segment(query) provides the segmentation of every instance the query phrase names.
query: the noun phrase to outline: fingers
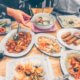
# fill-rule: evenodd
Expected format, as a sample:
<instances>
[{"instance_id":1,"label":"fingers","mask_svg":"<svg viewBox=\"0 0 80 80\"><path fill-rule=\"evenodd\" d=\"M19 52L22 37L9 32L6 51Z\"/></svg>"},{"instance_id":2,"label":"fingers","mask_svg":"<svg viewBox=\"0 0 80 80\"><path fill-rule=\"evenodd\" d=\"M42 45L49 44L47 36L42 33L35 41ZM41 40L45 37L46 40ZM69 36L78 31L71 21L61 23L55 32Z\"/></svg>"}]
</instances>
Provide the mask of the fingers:
<instances>
[{"instance_id":1,"label":"fingers","mask_svg":"<svg viewBox=\"0 0 80 80\"><path fill-rule=\"evenodd\" d=\"M24 18L31 19L31 18L32 17L27 14L23 12L23 16Z\"/></svg>"},{"instance_id":2,"label":"fingers","mask_svg":"<svg viewBox=\"0 0 80 80\"><path fill-rule=\"evenodd\" d=\"M23 17L24 16L19 16L19 18L15 20L19 23L23 23L21 24L25 25L25 21Z\"/></svg>"}]
</instances>

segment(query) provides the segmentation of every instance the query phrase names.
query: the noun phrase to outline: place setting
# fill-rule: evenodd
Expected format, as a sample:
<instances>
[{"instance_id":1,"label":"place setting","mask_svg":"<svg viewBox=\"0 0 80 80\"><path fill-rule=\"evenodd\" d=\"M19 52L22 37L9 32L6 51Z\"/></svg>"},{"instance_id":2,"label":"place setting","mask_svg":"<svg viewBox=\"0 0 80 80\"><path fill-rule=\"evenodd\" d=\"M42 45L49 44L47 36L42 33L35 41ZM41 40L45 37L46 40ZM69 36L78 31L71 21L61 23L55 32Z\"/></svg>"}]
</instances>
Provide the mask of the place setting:
<instances>
[{"instance_id":1,"label":"place setting","mask_svg":"<svg viewBox=\"0 0 80 80\"><path fill-rule=\"evenodd\" d=\"M14 14L10 15L7 15L14 18L14 20L7 18L0 19L0 80L80 80L80 29L79 31L80 25L80 17L79 17L74 14L65 14L55 14L58 6L64 13L65 13L64 9L68 8L67 5L64 4L62 5L67 7L63 9L61 8L63 8L59 1L56 1L56 4L55 1L56 0L46 0L42 3L44 4L37 5L34 6L34 3L36 4L37 0L36 2L30 2L27 0L20 0L19 5L19 11L16 7L15 9L11 8L13 10L10 12ZM17 21L21 18L25 19L23 20ZM25 11L21 11L25 9L27 9ZM17 12L15 15L14 13L17 11ZM20 14L21 12L21 16L18 16ZM62 1L61 1L62 4L64 2ZM52 14L53 12L54 10L54 14ZM26 1L27 3L27 4L25 3ZM30 5L31 3L33 4L31 5ZM42 7L38 7L41 6L42 5ZM75 9L76 8L72 9L75 10ZM24 20L25 24L23 22ZM6 58L6 59L3 58L7 57Z\"/></svg>"}]
</instances>

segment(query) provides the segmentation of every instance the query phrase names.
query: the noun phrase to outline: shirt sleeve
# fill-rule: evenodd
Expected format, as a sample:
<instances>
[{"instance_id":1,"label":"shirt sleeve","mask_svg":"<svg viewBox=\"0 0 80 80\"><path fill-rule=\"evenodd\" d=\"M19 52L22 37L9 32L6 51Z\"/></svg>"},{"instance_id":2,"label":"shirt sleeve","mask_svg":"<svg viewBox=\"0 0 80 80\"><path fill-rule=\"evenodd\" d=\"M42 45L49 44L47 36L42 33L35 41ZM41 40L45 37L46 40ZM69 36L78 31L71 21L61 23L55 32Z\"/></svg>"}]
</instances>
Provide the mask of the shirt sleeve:
<instances>
[{"instance_id":1,"label":"shirt sleeve","mask_svg":"<svg viewBox=\"0 0 80 80\"><path fill-rule=\"evenodd\" d=\"M2 12L6 12L6 8L8 7L4 6L6 5L0 4L0 14Z\"/></svg>"}]
</instances>

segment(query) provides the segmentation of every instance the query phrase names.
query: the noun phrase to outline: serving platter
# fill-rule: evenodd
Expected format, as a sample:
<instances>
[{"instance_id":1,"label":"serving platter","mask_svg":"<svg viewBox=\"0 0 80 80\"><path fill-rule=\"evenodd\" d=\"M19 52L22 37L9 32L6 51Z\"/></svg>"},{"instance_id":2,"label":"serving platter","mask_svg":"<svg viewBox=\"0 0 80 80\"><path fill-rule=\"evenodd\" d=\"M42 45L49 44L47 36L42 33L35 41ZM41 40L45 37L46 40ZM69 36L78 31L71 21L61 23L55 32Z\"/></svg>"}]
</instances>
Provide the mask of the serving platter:
<instances>
[{"instance_id":1,"label":"serving platter","mask_svg":"<svg viewBox=\"0 0 80 80\"><path fill-rule=\"evenodd\" d=\"M33 24L35 26L39 29L49 29L54 26L54 24L56 20L54 16L48 13L38 13L36 14L35 14L31 20L31 21ZM37 20L41 19L40 20L40 21ZM44 24L43 25L43 23L44 23Z\"/></svg>"},{"instance_id":2,"label":"serving platter","mask_svg":"<svg viewBox=\"0 0 80 80\"><path fill-rule=\"evenodd\" d=\"M70 80L76 80L70 73L68 70L69 67L71 67L68 61L69 58L70 60L71 56L72 56L76 57L75 56L79 57L80 56L80 52L78 51L70 50L66 50L68 51L64 51L61 56L60 61L61 68L63 73L65 74L63 75L67 75L69 79Z\"/></svg>"},{"instance_id":3,"label":"serving platter","mask_svg":"<svg viewBox=\"0 0 80 80\"><path fill-rule=\"evenodd\" d=\"M64 47L62 47L62 45L60 45L56 38L53 36L52 35L46 34L45 33L39 33L39 34L35 35L35 44L38 49L45 54L49 56L58 57L61 55L62 51L64 51L65 49ZM49 44L50 41L52 41L52 44L48 46L45 46L44 48L48 50L50 46L52 46L52 44L54 45L55 44L55 46L53 48L56 47L56 49L59 49L59 51L58 52L56 51L55 50L51 51L51 49L50 50L51 52L48 51L48 52L41 48L40 48L38 41L40 41L38 40L39 38L41 39L40 37L42 37L47 39L47 41L44 40L40 40L42 42L41 44ZM48 39L50 40L48 41ZM43 47L43 46L42 47Z\"/></svg>"},{"instance_id":4,"label":"serving platter","mask_svg":"<svg viewBox=\"0 0 80 80\"><path fill-rule=\"evenodd\" d=\"M78 16L72 15L65 15L61 16L57 16L57 19L61 26L61 27L66 28L80 28L80 18Z\"/></svg>"},{"instance_id":5,"label":"serving platter","mask_svg":"<svg viewBox=\"0 0 80 80\"><path fill-rule=\"evenodd\" d=\"M78 34L80 31L80 30L71 28L70 29L66 28L64 29L62 29L58 31L57 36L58 41L64 46L68 48L73 50L77 50L80 51L80 45L69 44L62 39L62 35L64 35L66 33L70 32L72 35L77 32ZM67 40L68 41L71 39Z\"/></svg>"},{"instance_id":6,"label":"serving platter","mask_svg":"<svg viewBox=\"0 0 80 80\"><path fill-rule=\"evenodd\" d=\"M29 32L31 35L31 39L30 43L26 48L26 49L21 52L17 53L13 52L10 53L7 49L6 44L8 42L9 38L11 38L15 33L16 35L17 29L13 29L15 30L10 31L2 40L0 44L1 50L4 51L4 55L12 57L20 57L25 55L28 54L29 51L31 50L34 43L34 33L28 29L22 29L19 31L25 32ZM15 47L16 47L16 46L15 45Z\"/></svg>"},{"instance_id":7,"label":"serving platter","mask_svg":"<svg viewBox=\"0 0 80 80\"><path fill-rule=\"evenodd\" d=\"M7 64L6 69L6 80L15 80L13 78L15 74L15 71L16 65L20 64L33 63L34 66L41 66L43 69L44 73L43 80L53 80L54 79L54 75L51 64L47 57L39 56L41 55L36 55L36 56L24 58L11 61ZM42 62L43 62L43 63L42 64Z\"/></svg>"}]
</instances>

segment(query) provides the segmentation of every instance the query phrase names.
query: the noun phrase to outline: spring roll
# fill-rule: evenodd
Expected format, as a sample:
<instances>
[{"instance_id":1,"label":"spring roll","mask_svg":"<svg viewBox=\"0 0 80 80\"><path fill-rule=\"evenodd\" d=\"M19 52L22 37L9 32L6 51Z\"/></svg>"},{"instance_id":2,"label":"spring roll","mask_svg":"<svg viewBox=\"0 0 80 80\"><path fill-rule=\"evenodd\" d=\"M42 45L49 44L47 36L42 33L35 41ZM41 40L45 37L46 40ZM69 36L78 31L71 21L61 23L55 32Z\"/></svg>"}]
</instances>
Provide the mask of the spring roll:
<instances>
[{"instance_id":1,"label":"spring roll","mask_svg":"<svg viewBox=\"0 0 80 80\"><path fill-rule=\"evenodd\" d=\"M76 40L78 39L75 37L72 38L66 42L66 43L70 45L71 44Z\"/></svg>"},{"instance_id":2,"label":"spring roll","mask_svg":"<svg viewBox=\"0 0 80 80\"><path fill-rule=\"evenodd\" d=\"M63 39L65 42L66 42L70 40L75 36L71 35Z\"/></svg>"},{"instance_id":3,"label":"spring roll","mask_svg":"<svg viewBox=\"0 0 80 80\"><path fill-rule=\"evenodd\" d=\"M80 45L80 39L78 39L74 41L73 44L76 45Z\"/></svg>"},{"instance_id":4,"label":"spring roll","mask_svg":"<svg viewBox=\"0 0 80 80\"><path fill-rule=\"evenodd\" d=\"M72 33L68 32L64 34L60 37L63 39L71 35L71 34Z\"/></svg>"}]
</instances>

